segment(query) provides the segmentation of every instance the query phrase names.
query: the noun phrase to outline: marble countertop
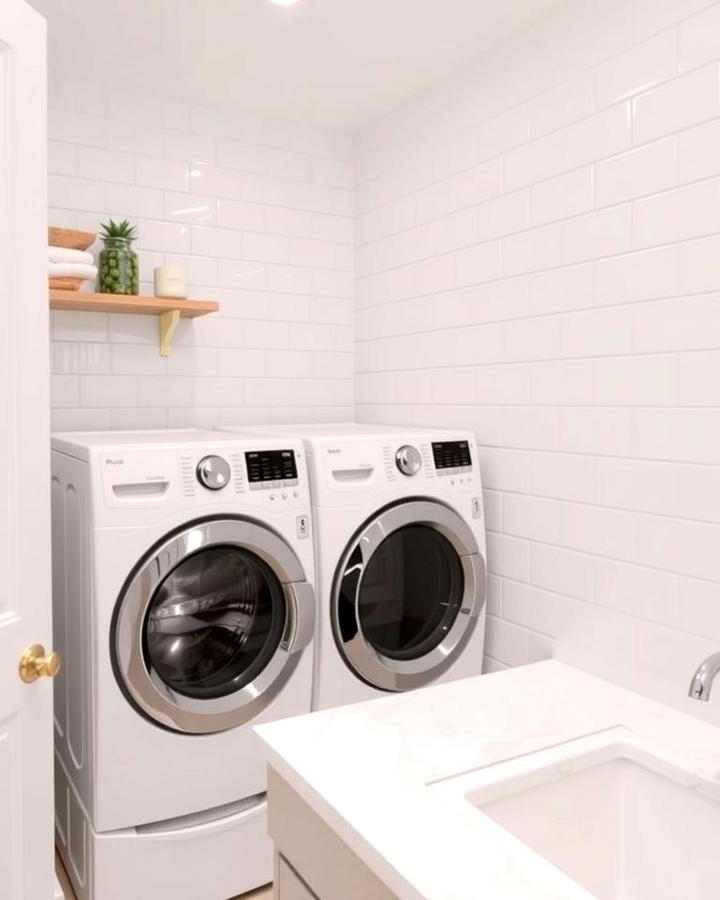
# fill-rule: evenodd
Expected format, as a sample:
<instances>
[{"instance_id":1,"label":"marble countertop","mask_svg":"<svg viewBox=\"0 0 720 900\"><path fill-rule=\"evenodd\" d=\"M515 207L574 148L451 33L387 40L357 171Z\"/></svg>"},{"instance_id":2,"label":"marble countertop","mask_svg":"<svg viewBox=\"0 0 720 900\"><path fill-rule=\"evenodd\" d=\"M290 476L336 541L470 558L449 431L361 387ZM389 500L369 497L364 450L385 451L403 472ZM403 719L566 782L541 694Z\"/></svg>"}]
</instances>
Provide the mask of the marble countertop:
<instances>
[{"instance_id":1,"label":"marble countertop","mask_svg":"<svg viewBox=\"0 0 720 900\"><path fill-rule=\"evenodd\" d=\"M720 729L556 661L549 661L259 726L256 730L268 749L270 764L384 882L402 900L516 900L529 898L567 900L591 896L581 889L568 889L548 879L547 866L537 865L537 858L516 842L498 841L497 828L468 804L467 814L427 785L492 764L613 727L623 727L679 760L701 778L720 779Z\"/></svg>"}]
</instances>

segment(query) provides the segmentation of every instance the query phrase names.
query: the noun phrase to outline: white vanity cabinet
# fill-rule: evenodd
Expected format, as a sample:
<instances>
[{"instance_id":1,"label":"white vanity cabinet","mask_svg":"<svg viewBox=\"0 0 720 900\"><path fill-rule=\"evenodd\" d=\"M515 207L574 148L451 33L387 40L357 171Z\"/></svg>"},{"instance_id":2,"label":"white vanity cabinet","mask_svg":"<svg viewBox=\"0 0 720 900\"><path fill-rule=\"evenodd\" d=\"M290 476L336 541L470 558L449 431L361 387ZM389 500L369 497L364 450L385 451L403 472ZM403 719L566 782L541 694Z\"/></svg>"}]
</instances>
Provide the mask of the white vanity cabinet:
<instances>
[{"instance_id":1,"label":"white vanity cabinet","mask_svg":"<svg viewBox=\"0 0 720 900\"><path fill-rule=\"evenodd\" d=\"M311 900L318 897L307 886L297 874L285 858L280 854L276 852L275 865L275 900Z\"/></svg>"},{"instance_id":2,"label":"white vanity cabinet","mask_svg":"<svg viewBox=\"0 0 720 900\"><path fill-rule=\"evenodd\" d=\"M269 723L256 729L268 752L268 825L276 852L278 900L392 900L499 900L510 896L570 900L627 895L663 900L694 900L717 895L720 865L713 847L720 821L720 728L552 659L531 665ZM701 705L687 699L691 712Z\"/></svg>"},{"instance_id":3,"label":"white vanity cabinet","mask_svg":"<svg viewBox=\"0 0 720 900\"><path fill-rule=\"evenodd\" d=\"M268 831L275 845L275 900L366 900L398 900L398 895L392 892L379 878L271 765L268 771Z\"/></svg>"}]
</instances>

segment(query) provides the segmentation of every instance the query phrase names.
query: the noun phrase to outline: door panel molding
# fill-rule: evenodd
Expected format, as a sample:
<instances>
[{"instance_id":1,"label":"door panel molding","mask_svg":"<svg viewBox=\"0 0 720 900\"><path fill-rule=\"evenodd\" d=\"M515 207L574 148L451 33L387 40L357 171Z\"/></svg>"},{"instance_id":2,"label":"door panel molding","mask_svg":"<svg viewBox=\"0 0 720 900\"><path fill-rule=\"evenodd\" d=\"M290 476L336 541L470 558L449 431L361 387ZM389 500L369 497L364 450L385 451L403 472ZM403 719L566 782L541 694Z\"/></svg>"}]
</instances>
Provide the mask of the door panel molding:
<instances>
[{"instance_id":1,"label":"door panel molding","mask_svg":"<svg viewBox=\"0 0 720 900\"><path fill-rule=\"evenodd\" d=\"M3 316L0 345L0 489L3 499L0 511L0 755L4 756L0 771L12 771L12 779L0 775L0 841L3 845L1 900L50 900L54 893L53 855L52 680L44 676L31 684L21 682L18 670L19 657L28 646L38 644L52 650L50 565L48 292L47 275L46 49L44 20L23 0L4 0L0 5L0 273L0 306Z\"/></svg>"}]
</instances>

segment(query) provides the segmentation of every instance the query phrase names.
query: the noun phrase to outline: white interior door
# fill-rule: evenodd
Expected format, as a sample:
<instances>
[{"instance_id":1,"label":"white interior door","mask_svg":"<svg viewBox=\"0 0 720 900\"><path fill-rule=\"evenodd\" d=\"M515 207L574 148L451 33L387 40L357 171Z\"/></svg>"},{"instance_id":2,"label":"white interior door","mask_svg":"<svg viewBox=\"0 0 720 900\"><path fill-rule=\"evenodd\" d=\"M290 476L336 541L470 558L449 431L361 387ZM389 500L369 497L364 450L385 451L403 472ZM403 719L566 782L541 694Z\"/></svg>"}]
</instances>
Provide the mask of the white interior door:
<instances>
[{"instance_id":1,"label":"white interior door","mask_svg":"<svg viewBox=\"0 0 720 900\"><path fill-rule=\"evenodd\" d=\"M19 659L27 646L41 643L49 652L51 639L49 495L48 348L46 158L46 48L44 20L22 0L0 0L0 14L0 899L5 900L51 900L53 893L52 683L47 676L26 684L19 677Z\"/></svg>"}]
</instances>

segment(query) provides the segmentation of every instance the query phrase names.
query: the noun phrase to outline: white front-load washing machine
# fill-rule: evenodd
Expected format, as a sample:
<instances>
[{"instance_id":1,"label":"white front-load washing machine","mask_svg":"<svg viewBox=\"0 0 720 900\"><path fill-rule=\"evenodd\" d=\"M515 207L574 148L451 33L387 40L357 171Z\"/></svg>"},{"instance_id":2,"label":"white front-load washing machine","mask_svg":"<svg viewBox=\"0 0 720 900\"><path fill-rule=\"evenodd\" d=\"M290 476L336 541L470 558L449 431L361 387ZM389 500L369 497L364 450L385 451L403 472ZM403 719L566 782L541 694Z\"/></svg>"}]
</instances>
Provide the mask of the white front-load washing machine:
<instances>
[{"instance_id":1,"label":"white front-load washing machine","mask_svg":"<svg viewBox=\"0 0 720 900\"><path fill-rule=\"evenodd\" d=\"M316 591L318 600L313 705L314 710L370 699L385 692L410 690L435 683L482 674L485 622L486 578L486 546L481 479L474 436L469 432L351 424L266 426L268 435L293 434L305 439L312 493L316 559Z\"/></svg>"},{"instance_id":2,"label":"white front-load washing machine","mask_svg":"<svg viewBox=\"0 0 720 900\"><path fill-rule=\"evenodd\" d=\"M57 841L79 898L90 900L179 900L223 900L272 880L272 849L265 827L265 762L253 725L311 710L312 644L315 616L310 498L303 443L289 438L239 438L213 431L56 434L52 441L54 593L55 641L66 663L56 681Z\"/></svg>"}]
</instances>

